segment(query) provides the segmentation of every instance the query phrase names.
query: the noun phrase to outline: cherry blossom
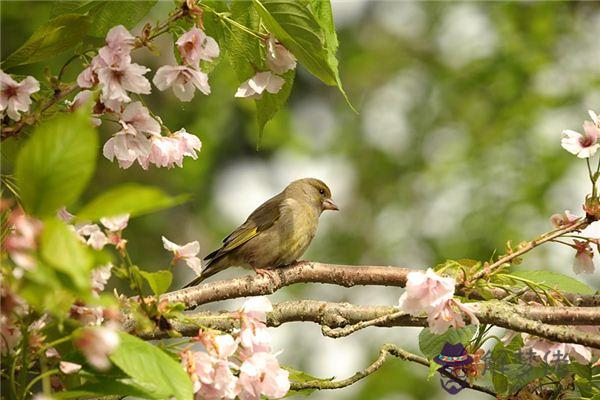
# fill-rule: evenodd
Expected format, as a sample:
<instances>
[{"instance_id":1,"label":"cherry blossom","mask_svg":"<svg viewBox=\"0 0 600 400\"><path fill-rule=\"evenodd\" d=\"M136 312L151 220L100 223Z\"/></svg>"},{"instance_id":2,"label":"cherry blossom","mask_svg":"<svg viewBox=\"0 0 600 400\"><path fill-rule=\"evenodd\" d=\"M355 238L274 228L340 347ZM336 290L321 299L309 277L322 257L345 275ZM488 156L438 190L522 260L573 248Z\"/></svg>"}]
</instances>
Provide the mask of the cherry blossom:
<instances>
[{"instance_id":1,"label":"cherry blossom","mask_svg":"<svg viewBox=\"0 0 600 400\"><path fill-rule=\"evenodd\" d=\"M103 155L111 161L117 159L119 166L124 169L129 167L137 160L140 165L145 165L150 154L151 148L151 141L144 135L131 128L128 124L123 124L123 129L117 133L106 142L103 148Z\"/></svg>"},{"instance_id":2,"label":"cherry blossom","mask_svg":"<svg viewBox=\"0 0 600 400\"><path fill-rule=\"evenodd\" d=\"M108 218L105 217L100 219L100 221L109 231L113 232L117 232L121 231L126 228L129 220L130 214L124 214Z\"/></svg>"},{"instance_id":3,"label":"cherry blossom","mask_svg":"<svg viewBox=\"0 0 600 400\"><path fill-rule=\"evenodd\" d=\"M450 299L440 306L428 314L428 322L430 331L435 334L443 334L450 327L457 329L465 326L465 322L463 318L463 313L468 315L472 324L479 324L478 320L472 311L469 304L462 304L459 300Z\"/></svg>"},{"instance_id":4,"label":"cherry blossom","mask_svg":"<svg viewBox=\"0 0 600 400\"><path fill-rule=\"evenodd\" d=\"M200 250L200 246L197 240L186 244L182 246L180 246L170 241L163 236L162 239L164 248L169 251L173 252L174 256L172 262L174 263L181 259L185 261L187 266L191 268L197 275L201 274L202 268L202 263L200 258L196 257Z\"/></svg>"},{"instance_id":5,"label":"cherry blossom","mask_svg":"<svg viewBox=\"0 0 600 400\"><path fill-rule=\"evenodd\" d=\"M234 399L236 396L236 383L237 379L231 370L229 362L223 359L215 357L203 352L194 352L189 350L183 352L181 355L182 364L190 377L191 378L196 399L210 400L215 399Z\"/></svg>"},{"instance_id":6,"label":"cherry blossom","mask_svg":"<svg viewBox=\"0 0 600 400\"><path fill-rule=\"evenodd\" d=\"M3 116L6 111L9 117L15 121L19 121L21 118L20 112L27 112L32 102L30 96L40 90L39 82L34 78L30 76L27 77L20 82L15 81L14 79L0 69L0 114Z\"/></svg>"},{"instance_id":7,"label":"cherry blossom","mask_svg":"<svg viewBox=\"0 0 600 400\"><path fill-rule=\"evenodd\" d=\"M598 142L600 135L600 128L589 121L585 121L583 125L584 133L582 134L572 130L563 130L561 137L561 145L564 149L580 158L588 158L594 155L600 146Z\"/></svg>"},{"instance_id":8,"label":"cherry blossom","mask_svg":"<svg viewBox=\"0 0 600 400\"><path fill-rule=\"evenodd\" d=\"M111 273L113 266L111 262L106 265L94 268L92 271L92 288L95 293L99 293L103 291L106 284L111 277Z\"/></svg>"},{"instance_id":9,"label":"cherry blossom","mask_svg":"<svg viewBox=\"0 0 600 400\"><path fill-rule=\"evenodd\" d=\"M21 338L21 331L19 327L15 325L13 319L8 316L3 314L4 315L0 315L0 354L5 355L12 353L15 348L19 342Z\"/></svg>"},{"instance_id":10,"label":"cherry blossom","mask_svg":"<svg viewBox=\"0 0 600 400\"><path fill-rule=\"evenodd\" d=\"M194 27L182 35L176 42L180 54L185 64L197 68L200 60L211 61L219 56L220 51L217 42L212 37L208 36L201 30L196 27Z\"/></svg>"},{"instance_id":11,"label":"cherry blossom","mask_svg":"<svg viewBox=\"0 0 600 400\"><path fill-rule=\"evenodd\" d=\"M235 97L246 98L259 99L265 91L272 94L278 93L281 89L286 80L274 74L270 71L256 73L253 77L242 83L235 93Z\"/></svg>"},{"instance_id":12,"label":"cherry blossom","mask_svg":"<svg viewBox=\"0 0 600 400\"><path fill-rule=\"evenodd\" d=\"M268 298L264 296L255 296L257 297L252 297L243 303L240 312L244 314L248 318L256 319L261 322L266 322L266 313L272 311L273 309L272 305Z\"/></svg>"},{"instance_id":13,"label":"cherry blossom","mask_svg":"<svg viewBox=\"0 0 600 400\"><path fill-rule=\"evenodd\" d=\"M445 303L453 297L455 286L455 279L448 277L442 277L437 274L430 268L425 273L420 271L410 272L407 277L406 289L399 301L401 309L413 315L419 315L423 312L429 313Z\"/></svg>"},{"instance_id":14,"label":"cherry blossom","mask_svg":"<svg viewBox=\"0 0 600 400\"><path fill-rule=\"evenodd\" d=\"M19 206L11 211L7 221L10 232L4 240L2 244L2 248L7 251L14 263L21 268L26 270L30 270L35 267L36 263L35 259L30 253L37 249L37 240L43 227L42 222L25 214L25 213Z\"/></svg>"},{"instance_id":15,"label":"cherry blossom","mask_svg":"<svg viewBox=\"0 0 600 400\"><path fill-rule=\"evenodd\" d=\"M61 361L59 364L59 368L61 372L67 375L76 373L81 370L82 366L82 365L79 364L66 361Z\"/></svg>"},{"instance_id":16,"label":"cherry blossom","mask_svg":"<svg viewBox=\"0 0 600 400\"><path fill-rule=\"evenodd\" d=\"M237 384L238 396L240 400L258 400L263 396L272 399L276 399L281 398L286 395L290 388L289 372L280 367L275 355L268 353L260 352L254 354L243 362L240 368L240 373Z\"/></svg>"},{"instance_id":17,"label":"cherry blossom","mask_svg":"<svg viewBox=\"0 0 600 400\"><path fill-rule=\"evenodd\" d=\"M99 306L93 307L87 306L81 303L77 302L70 307L69 313L70 317L75 320L80 322L83 326L97 326L101 325L104 320L103 308Z\"/></svg>"},{"instance_id":18,"label":"cherry blossom","mask_svg":"<svg viewBox=\"0 0 600 400\"><path fill-rule=\"evenodd\" d=\"M122 52L128 55L134 47L135 43L135 38L123 25L119 25L110 29L107 34L106 39L107 47L117 52Z\"/></svg>"},{"instance_id":19,"label":"cherry blossom","mask_svg":"<svg viewBox=\"0 0 600 400\"><path fill-rule=\"evenodd\" d=\"M148 109L143 106L141 102L137 101L127 105L127 106L121 115L120 122L124 129L128 130L129 132L142 133L147 133L155 135L160 135L161 129L160 125L157 120L151 117Z\"/></svg>"},{"instance_id":20,"label":"cherry blossom","mask_svg":"<svg viewBox=\"0 0 600 400\"><path fill-rule=\"evenodd\" d=\"M195 135L188 133L185 129L181 129L173 133L173 137L179 140L182 151L184 156L188 156L194 159L198 157L196 152L200 151L202 147L202 144L199 138Z\"/></svg>"},{"instance_id":21,"label":"cherry blossom","mask_svg":"<svg viewBox=\"0 0 600 400\"><path fill-rule=\"evenodd\" d=\"M565 210L564 213L560 214L553 214L550 219L551 223L557 228L561 228L570 225L579 219L580 217L577 216L572 214L569 210Z\"/></svg>"},{"instance_id":22,"label":"cherry blossom","mask_svg":"<svg viewBox=\"0 0 600 400\"><path fill-rule=\"evenodd\" d=\"M272 305L268 299L264 296L259 296L251 298L245 302L240 310L240 329L238 333L238 339L241 345L240 354L241 358L245 359L254 353L259 352L271 352L271 336L266 325L266 313L272 311Z\"/></svg>"},{"instance_id":23,"label":"cherry blossom","mask_svg":"<svg viewBox=\"0 0 600 400\"><path fill-rule=\"evenodd\" d=\"M98 69L97 74L99 83L102 87L102 95L101 99L105 103L109 101L118 102L129 102L131 99L126 92L131 92L141 94L150 94L151 88L148 79L143 76L150 69L138 64L130 62L126 59L114 64L112 64L106 67Z\"/></svg>"},{"instance_id":24,"label":"cherry blossom","mask_svg":"<svg viewBox=\"0 0 600 400\"><path fill-rule=\"evenodd\" d=\"M172 86L175 96L180 100L186 102L191 101L194 96L196 88L207 96L211 91L207 74L188 66L183 65L173 66L167 65L159 68L156 73L153 79L153 83L159 90L163 91Z\"/></svg>"},{"instance_id":25,"label":"cherry blossom","mask_svg":"<svg viewBox=\"0 0 600 400\"><path fill-rule=\"evenodd\" d=\"M594 124L599 128L600 128L600 116L596 114L593 110L588 110L588 113Z\"/></svg>"},{"instance_id":26,"label":"cherry blossom","mask_svg":"<svg viewBox=\"0 0 600 400\"><path fill-rule=\"evenodd\" d=\"M570 362L572 358L580 364L586 365L591 361L592 355L591 350L583 345L567 343L558 343L524 333L522 335L524 343L522 351L529 350L539 359L549 365L555 364L564 360Z\"/></svg>"},{"instance_id":27,"label":"cherry blossom","mask_svg":"<svg viewBox=\"0 0 600 400\"><path fill-rule=\"evenodd\" d=\"M228 334L224 334L216 335L210 331L206 331L200 330L197 338L204 346L209 354L217 358L226 359L234 354L237 350L238 344L232 336Z\"/></svg>"},{"instance_id":28,"label":"cherry blossom","mask_svg":"<svg viewBox=\"0 0 600 400\"><path fill-rule=\"evenodd\" d=\"M74 341L75 346L81 351L91 365L100 370L107 370L110 366L110 361L108 357L117 347L120 341L119 337L114 327L108 326L91 327L83 329Z\"/></svg>"},{"instance_id":29,"label":"cherry blossom","mask_svg":"<svg viewBox=\"0 0 600 400\"><path fill-rule=\"evenodd\" d=\"M102 249L108 242L108 238L98 225L94 224L86 224L76 228L76 233L81 237L82 237L84 242L91 247L97 250Z\"/></svg>"},{"instance_id":30,"label":"cherry blossom","mask_svg":"<svg viewBox=\"0 0 600 400\"><path fill-rule=\"evenodd\" d=\"M296 67L296 58L280 43L271 35L270 35L266 42L266 46L267 50L266 55L266 60L268 68L275 73L281 74L293 69Z\"/></svg>"},{"instance_id":31,"label":"cherry blossom","mask_svg":"<svg viewBox=\"0 0 600 400\"><path fill-rule=\"evenodd\" d=\"M595 266L593 260L594 253L592 248L590 244L586 241L574 240L574 245L572 246L576 249L576 253L573 265L573 271L577 274L584 273L588 274L592 274L595 270Z\"/></svg>"}]
</instances>

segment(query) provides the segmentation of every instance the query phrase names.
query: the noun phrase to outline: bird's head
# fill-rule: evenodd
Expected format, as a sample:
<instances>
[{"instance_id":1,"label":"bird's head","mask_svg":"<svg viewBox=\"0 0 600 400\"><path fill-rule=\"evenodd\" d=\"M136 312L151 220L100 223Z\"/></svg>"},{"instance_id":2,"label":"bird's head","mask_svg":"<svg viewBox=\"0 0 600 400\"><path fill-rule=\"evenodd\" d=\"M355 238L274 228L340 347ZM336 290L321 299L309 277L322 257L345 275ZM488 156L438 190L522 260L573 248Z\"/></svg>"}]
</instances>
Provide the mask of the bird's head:
<instances>
[{"instance_id":1,"label":"bird's head","mask_svg":"<svg viewBox=\"0 0 600 400\"><path fill-rule=\"evenodd\" d=\"M303 197L313 205L321 212L327 210L340 210L331 198L332 196L331 191L327 185L319 179L311 178L305 178L293 182L287 187L294 192L297 191L302 193Z\"/></svg>"}]
</instances>

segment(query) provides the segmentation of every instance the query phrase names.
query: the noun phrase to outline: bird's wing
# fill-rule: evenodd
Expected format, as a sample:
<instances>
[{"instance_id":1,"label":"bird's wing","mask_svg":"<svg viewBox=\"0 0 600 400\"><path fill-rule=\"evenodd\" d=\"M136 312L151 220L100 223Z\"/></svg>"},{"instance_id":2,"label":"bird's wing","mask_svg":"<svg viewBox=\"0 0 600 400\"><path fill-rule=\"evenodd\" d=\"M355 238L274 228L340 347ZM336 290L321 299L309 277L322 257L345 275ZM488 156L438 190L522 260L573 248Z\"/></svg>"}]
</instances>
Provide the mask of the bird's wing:
<instances>
[{"instance_id":1,"label":"bird's wing","mask_svg":"<svg viewBox=\"0 0 600 400\"><path fill-rule=\"evenodd\" d=\"M264 203L255 210L242 225L235 230L223 240L223 246L219 249L206 256L204 260L214 260L225 255L233 250L238 248L262 232L274 225L280 219L280 205L283 199L283 194L278 194Z\"/></svg>"}]
</instances>

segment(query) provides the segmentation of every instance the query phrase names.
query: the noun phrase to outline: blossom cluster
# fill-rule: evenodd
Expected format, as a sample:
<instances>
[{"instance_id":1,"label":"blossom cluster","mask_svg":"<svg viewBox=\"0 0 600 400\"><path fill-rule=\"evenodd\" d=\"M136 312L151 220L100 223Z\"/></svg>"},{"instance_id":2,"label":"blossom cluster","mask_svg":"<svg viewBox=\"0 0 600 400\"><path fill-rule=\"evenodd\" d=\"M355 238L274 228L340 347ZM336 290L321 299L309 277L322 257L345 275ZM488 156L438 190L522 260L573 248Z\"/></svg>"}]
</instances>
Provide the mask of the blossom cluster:
<instances>
[{"instance_id":1,"label":"blossom cluster","mask_svg":"<svg viewBox=\"0 0 600 400\"><path fill-rule=\"evenodd\" d=\"M197 159L197 152L201 150L201 143L197 136L189 134L184 128L165 136L161 134L161 123L159 119L152 116L149 110L139 101L132 102L131 94L148 94L152 91L150 83L144 75L151 70L143 66L132 62L131 53L136 43L136 38L122 25L111 28L106 37L106 45L100 49L87 68L78 75L77 82L80 87L86 89L100 88L101 93L94 109L96 122L102 113L111 112L117 116L121 129L106 142L103 148L103 155L111 161L116 160L121 168L129 168L135 161L144 169L148 169L149 165L171 168L175 165L181 167L185 156ZM207 76L198 69L198 60L207 58L207 53L213 55L218 53L218 47L214 41L210 42L197 27L191 30L182 36L181 51L187 63L185 70L175 76L165 67L160 68L153 81L161 91L170 86L188 101L193 97L193 84L191 91L189 84L193 83L206 94L210 92ZM68 109L74 109L86 102L94 94L89 90L83 90L72 101L67 103ZM188 80L188 75L195 79ZM202 85L196 84L201 81Z\"/></svg>"},{"instance_id":2,"label":"blossom cluster","mask_svg":"<svg viewBox=\"0 0 600 400\"><path fill-rule=\"evenodd\" d=\"M182 365L191 378L196 399L225 399L258 400L264 397L272 399L282 398L290 389L289 372L280 367L275 354L271 352L271 338L266 326L266 312L272 311L272 304L264 297L255 297L245 302L239 313L240 328L235 330L232 335L201 330L196 340L204 346L205 351L195 351L189 348L181 353Z\"/></svg>"},{"instance_id":3,"label":"blossom cluster","mask_svg":"<svg viewBox=\"0 0 600 400\"><path fill-rule=\"evenodd\" d=\"M594 111L590 110L588 112L592 121L584 121L583 126L583 133L571 130L564 130L561 135L561 146L570 153L575 155L580 158L589 158L593 156L600 147L600 118Z\"/></svg>"},{"instance_id":4,"label":"blossom cluster","mask_svg":"<svg viewBox=\"0 0 600 400\"><path fill-rule=\"evenodd\" d=\"M274 94L279 92L286 81L279 75L295 68L297 63L295 58L281 43L277 41L273 35L269 35L266 41L266 64L269 70L257 72L254 76L242 83L235 93L235 97L256 99L260 99L265 91Z\"/></svg>"},{"instance_id":5,"label":"blossom cluster","mask_svg":"<svg viewBox=\"0 0 600 400\"><path fill-rule=\"evenodd\" d=\"M465 322L462 315L465 314L470 318L470 322L474 324L479 323L469 304L463 304L458 300L453 298L455 290L455 280L450 277L441 277L430 268L425 272L419 271L415 271L408 273L405 291L400 298L399 305L402 310L414 316L420 316L426 313L430 331L435 334L443 334L449 327L460 328L465 326Z\"/></svg>"}]
</instances>

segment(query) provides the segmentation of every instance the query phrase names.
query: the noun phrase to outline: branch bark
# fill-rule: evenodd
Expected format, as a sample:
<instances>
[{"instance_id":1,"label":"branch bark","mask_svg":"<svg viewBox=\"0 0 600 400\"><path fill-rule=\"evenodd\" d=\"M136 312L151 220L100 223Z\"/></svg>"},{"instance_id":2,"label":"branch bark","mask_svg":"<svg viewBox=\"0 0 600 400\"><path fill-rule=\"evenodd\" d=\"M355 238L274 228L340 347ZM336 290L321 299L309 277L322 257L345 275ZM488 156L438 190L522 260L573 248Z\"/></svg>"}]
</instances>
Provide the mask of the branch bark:
<instances>
[{"instance_id":1,"label":"branch bark","mask_svg":"<svg viewBox=\"0 0 600 400\"><path fill-rule=\"evenodd\" d=\"M565 325L600 325L600 309L583 309L572 307L546 307L516 306L498 301L476 303L475 314L481 323L491 324L520 332L525 332L554 341L580 344L600 349L600 336L578 330ZM415 317L402 313L396 307L382 306L360 306L347 303L336 303L312 300L280 302L273 306L273 311L267 314L267 326L276 327L286 323L303 321L313 322L322 326L324 335L335 337L342 337L369 326L389 327L398 326L427 326L426 318ZM187 315L187 321L171 321L173 329L185 336L195 336L200 326L227 331L237 327L238 318L235 312L200 312ZM137 334L143 339L150 340L168 337L166 332L157 329ZM129 331L135 331L135 321L127 320L124 327Z\"/></svg>"},{"instance_id":2,"label":"branch bark","mask_svg":"<svg viewBox=\"0 0 600 400\"><path fill-rule=\"evenodd\" d=\"M183 302L188 310L200 305L227 299L271 294L284 287L298 283L321 283L349 287L360 285L370 285L404 287L406 283L408 273L417 270L392 266L361 266L330 264L308 261L300 261L291 266L274 270L273 277L254 275L223 281L215 281L165 294L160 298L173 302ZM583 295L567 293L563 295L575 306L600 307L600 295ZM532 301L537 300L537 295L529 290L518 297L526 301ZM478 296L470 292L468 287L457 291L458 295L467 295L472 299L483 300ZM497 299L501 299L511 295L507 291L495 288L492 292Z\"/></svg>"}]
</instances>

